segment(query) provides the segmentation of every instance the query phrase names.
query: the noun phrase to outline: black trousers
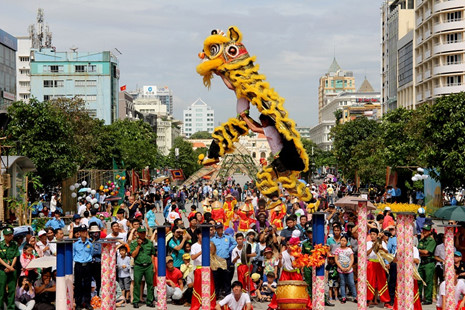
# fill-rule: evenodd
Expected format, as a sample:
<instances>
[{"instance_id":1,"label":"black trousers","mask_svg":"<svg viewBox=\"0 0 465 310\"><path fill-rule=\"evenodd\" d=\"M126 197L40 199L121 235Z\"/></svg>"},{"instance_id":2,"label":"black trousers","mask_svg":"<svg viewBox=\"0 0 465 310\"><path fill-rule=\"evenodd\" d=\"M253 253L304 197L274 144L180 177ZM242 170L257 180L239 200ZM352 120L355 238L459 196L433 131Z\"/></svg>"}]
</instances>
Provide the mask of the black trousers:
<instances>
[{"instance_id":1,"label":"black trousers","mask_svg":"<svg viewBox=\"0 0 465 310\"><path fill-rule=\"evenodd\" d=\"M76 262L75 264L74 271L75 282L74 285L74 294L76 305L77 307L82 305L82 306L87 308L90 304L91 298L91 284L92 278L91 271L91 267L90 263L84 264Z\"/></svg>"},{"instance_id":2,"label":"black trousers","mask_svg":"<svg viewBox=\"0 0 465 310\"><path fill-rule=\"evenodd\" d=\"M98 295L100 296L101 280L101 262L94 262L90 264L91 266L91 274L96 283L96 290Z\"/></svg>"},{"instance_id":3,"label":"black trousers","mask_svg":"<svg viewBox=\"0 0 465 310\"><path fill-rule=\"evenodd\" d=\"M397 263L391 263L390 266L389 271L388 288L390 297L391 305L394 303L395 294L397 278Z\"/></svg>"}]
</instances>

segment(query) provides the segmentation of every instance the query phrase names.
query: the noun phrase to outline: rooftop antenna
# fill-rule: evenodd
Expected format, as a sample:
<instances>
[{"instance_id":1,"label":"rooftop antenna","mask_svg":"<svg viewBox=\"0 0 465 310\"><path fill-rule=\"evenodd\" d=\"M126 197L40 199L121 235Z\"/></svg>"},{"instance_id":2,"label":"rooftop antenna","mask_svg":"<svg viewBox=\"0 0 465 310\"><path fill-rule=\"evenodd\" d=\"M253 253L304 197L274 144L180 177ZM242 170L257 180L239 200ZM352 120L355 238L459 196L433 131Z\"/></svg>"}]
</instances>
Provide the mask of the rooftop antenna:
<instances>
[{"instance_id":1,"label":"rooftop antenna","mask_svg":"<svg viewBox=\"0 0 465 310\"><path fill-rule=\"evenodd\" d=\"M29 35L31 39L32 43L32 48L38 49L47 48L52 48L52 32L49 31L49 26L44 23L44 11L42 8L38 8L38 11L35 25L30 25L28 28Z\"/></svg>"},{"instance_id":2,"label":"rooftop antenna","mask_svg":"<svg viewBox=\"0 0 465 310\"><path fill-rule=\"evenodd\" d=\"M77 48L74 44L70 49L71 50L75 53L78 49L78 46Z\"/></svg>"}]
</instances>

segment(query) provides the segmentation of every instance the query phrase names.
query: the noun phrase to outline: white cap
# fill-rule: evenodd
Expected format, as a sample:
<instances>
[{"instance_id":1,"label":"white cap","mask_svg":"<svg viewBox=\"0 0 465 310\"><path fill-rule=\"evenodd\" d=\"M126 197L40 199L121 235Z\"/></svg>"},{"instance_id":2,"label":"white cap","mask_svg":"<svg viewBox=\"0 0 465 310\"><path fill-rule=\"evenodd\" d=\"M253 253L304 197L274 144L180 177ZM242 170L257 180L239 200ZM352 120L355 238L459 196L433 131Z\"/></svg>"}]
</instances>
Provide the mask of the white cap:
<instances>
[{"instance_id":1,"label":"white cap","mask_svg":"<svg viewBox=\"0 0 465 310\"><path fill-rule=\"evenodd\" d=\"M45 230L40 230L38 233L38 235L39 237L47 233L46 232Z\"/></svg>"},{"instance_id":2,"label":"white cap","mask_svg":"<svg viewBox=\"0 0 465 310\"><path fill-rule=\"evenodd\" d=\"M390 211L391 209L391 208L387 206L387 207L384 208L384 211Z\"/></svg>"},{"instance_id":3,"label":"white cap","mask_svg":"<svg viewBox=\"0 0 465 310\"><path fill-rule=\"evenodd\" d=\"M419 208L417 212L420 214L425 214L425 209L421 207L422 208Z\"/></svg>"},{"instance_id":4,"label":"white cap","mask_svg":"<svg viewBox=\"0 0 465 310\"><path fill-rule=\"evenodd\" d=\"M292 233L292 238L299 238L301 234L301 232L297 229L295 229Z\"/></svg>"}]
</instances>

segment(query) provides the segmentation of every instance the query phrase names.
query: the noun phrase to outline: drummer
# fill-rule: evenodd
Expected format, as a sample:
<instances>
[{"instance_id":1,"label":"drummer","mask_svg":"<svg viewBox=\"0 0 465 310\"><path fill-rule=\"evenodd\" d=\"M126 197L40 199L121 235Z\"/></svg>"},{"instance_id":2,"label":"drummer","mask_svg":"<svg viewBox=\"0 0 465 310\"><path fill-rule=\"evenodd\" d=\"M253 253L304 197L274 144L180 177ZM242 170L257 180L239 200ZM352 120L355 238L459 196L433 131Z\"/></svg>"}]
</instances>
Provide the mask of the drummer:
<instances>
[{"instance_id":1,"label":"drummer","mask_svg":"<svg viewBox=\"0 0 465 310\"><path fill-rule=\"evenodd\" d=\"M236 238L237 246L233 249L232 254L232 263L237 266L237 276L238 280L242 283L242 288L243 292L247 292L250 288L250 276L248 263L251 257L255 256L255 252L253 255L251 252L247 253L246 248L244 244L245 239L243 233L240 232L236 234Z\"/></svg>"}]
</instances>

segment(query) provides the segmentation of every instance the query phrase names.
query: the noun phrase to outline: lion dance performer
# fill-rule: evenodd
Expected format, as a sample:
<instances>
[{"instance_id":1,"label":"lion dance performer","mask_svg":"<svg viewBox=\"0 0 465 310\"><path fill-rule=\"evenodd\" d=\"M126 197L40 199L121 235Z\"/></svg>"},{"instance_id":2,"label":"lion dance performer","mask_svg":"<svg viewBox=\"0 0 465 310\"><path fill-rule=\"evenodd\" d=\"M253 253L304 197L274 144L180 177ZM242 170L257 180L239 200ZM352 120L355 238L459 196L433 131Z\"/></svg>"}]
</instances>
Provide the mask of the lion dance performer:
<instances>
[{"instance_id":1,"label":"lion dance performer","mask_svg":"<svg viewBox=\"0 0 465 310\"><path fill-rule=\"evenodd\" d=\"M308 188L297 179L300 173L308 170L308 157L300 139L300 135L295 128L295 124L288 116L288 112L283 108L284 99L273 90L265 80L265 76L258 73L258 65L254 65L255 57L250 57L242 42L242 34L236 26L229 28L227 34L217 30L213 30L211 35L204 40L204 50L198 55L203 61L197 67L197 72L202 75L205 86L209 87L213 74L220 76L227 87L235 92L237 99L237 118L232 118L225 123L215 129L212 135L214 139L210 147L208 157L203 162L204 166L217 163L220 157L232 152L234 148L233 144L238 141L240 136L247 134L250 129L256 132L263 132L267 138L273 153L274 160L257 174L257 186L262 193L269 197L279 192L278 181L290 193L306 201L311 200L311 194ZM256 106L261 114L259 124L249 117L249 111L250 103Z\"/></svg>"},{"instance_id":2,"label":"lion dance performer","mask_svg":"<svg viewBox=\"0 0 465 310\"><path fill-rule=\"evenodd\" d=\"M230 194L228 194L227 196L226 194L224 205L223 203L223 207L225 214L225 218L224 227L225 229L229 228L230 223L232 220L234 212L234 207L237 203L237 200L235 200L235 197Z\"/></svg>"}]
</instances>

